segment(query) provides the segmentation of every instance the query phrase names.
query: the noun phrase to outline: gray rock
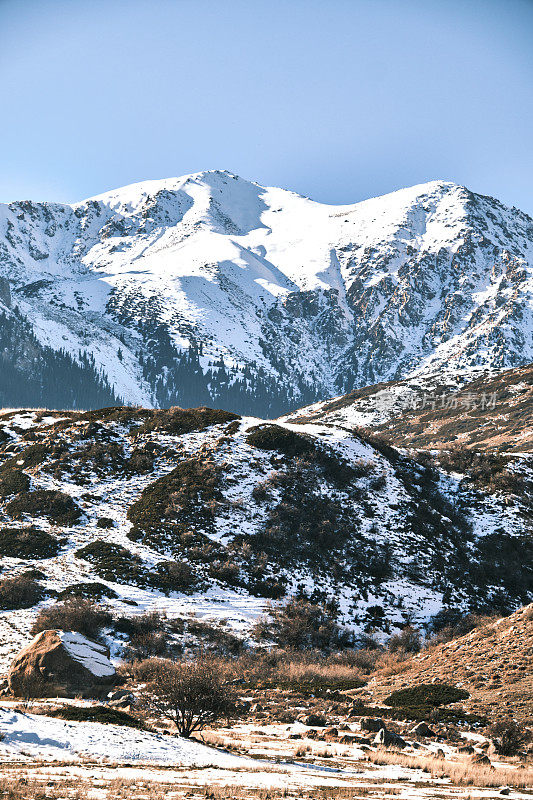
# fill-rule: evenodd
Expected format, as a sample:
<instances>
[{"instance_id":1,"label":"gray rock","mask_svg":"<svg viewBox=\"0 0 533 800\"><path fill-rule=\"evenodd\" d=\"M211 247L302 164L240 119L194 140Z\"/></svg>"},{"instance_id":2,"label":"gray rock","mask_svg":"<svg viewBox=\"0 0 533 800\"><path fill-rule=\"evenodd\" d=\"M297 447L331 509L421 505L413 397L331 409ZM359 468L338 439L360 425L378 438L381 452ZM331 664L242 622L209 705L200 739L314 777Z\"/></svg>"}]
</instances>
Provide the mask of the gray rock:
<instances>
[{"instance_id":1,"label":"gray rock","mask_svg":"<svg viewBox=\"0 0 533 800\"><path fill-rule=\"evenodd\" d=\"M389 731L383 728L374 736L373 743L379 746L386 747L395 747L403 749L408 746L406 741L399 735Z\"/></svg>"}]
</instances>

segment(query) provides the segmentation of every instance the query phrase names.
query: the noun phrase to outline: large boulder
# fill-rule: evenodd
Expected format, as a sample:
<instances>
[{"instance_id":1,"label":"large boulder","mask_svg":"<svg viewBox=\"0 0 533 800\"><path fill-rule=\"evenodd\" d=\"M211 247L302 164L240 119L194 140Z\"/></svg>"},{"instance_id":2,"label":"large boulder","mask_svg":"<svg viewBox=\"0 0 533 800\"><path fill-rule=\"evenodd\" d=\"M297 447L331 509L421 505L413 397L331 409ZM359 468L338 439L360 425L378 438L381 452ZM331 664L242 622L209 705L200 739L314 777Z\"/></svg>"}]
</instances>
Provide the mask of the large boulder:
<instances>
[{"instance_id":1,"label":"large boulder","mask_svg":"<svg viewBox=\"0 0 533 800\"><path fill-rule=\"evenodd\" d=\"M57 630L45 630L40 633L27 645L17 655L11 665L8 677L9 688L15 696L44 696L62 694L66 696L79 693L89 693L99 687L113 683L115 676L115 669L109 658L109 651L107 647L76 632L68 632Z\"/></svg>"},{"instance_id":2,"label":"large boulder","mask_svg":"<svg viewBox=\"0 0 533 800\"><path fill-rule=\"evenodd\" d=\"M387 730L383 727L376 735L373 740L373 744L383 747L392 747L402 749L408 746L406 741L399 735Z\"/></svg>"}]
</instances>

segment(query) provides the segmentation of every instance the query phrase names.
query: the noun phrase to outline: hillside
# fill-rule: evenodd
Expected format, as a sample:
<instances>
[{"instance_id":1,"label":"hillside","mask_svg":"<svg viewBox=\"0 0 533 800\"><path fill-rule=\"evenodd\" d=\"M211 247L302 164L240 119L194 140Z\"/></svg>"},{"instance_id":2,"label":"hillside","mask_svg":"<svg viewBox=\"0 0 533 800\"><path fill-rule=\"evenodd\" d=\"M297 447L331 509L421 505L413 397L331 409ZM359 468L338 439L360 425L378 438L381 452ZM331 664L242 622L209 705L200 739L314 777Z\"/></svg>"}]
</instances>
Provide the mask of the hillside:
<instances>
[{"instance_id":1,"label":"hillside","mask_svg":"<svg viewBox=\"0 0 533 800\"><path fill-rule=\"evenodd\" d=\"M533 721L533 604L517 611L508 617L489 622L464 636L423 652L408 663L408 668L391 677L379 677L371 681L367 688L374 700L381 702L393 691L404 687L449 680L451 674L455 683L469 692L471 698L463 704L469 712L489 717L512 716L530 725Z\"/></svg>"},{"instance_id":2,"label":"hillside","mask_svg":"<svg viewBox=\"0 0 533 800\"><path fill-rule=\"evenodd\" d=\"M453 470L399 453L376 437L329 424L276 423L208 409L158 411L120 407L91 412L7 412L0 417L0 540L4 610L1 614L3 658L9 658L27 636L36 608L75 594L102 598L123 613L154 609L165 610L171 617L225 620L232 630L244 635L267 601L295 594L339 603L342 620L356 632L375 631L385 635L412 618L421 625L443 607L510 610L533 599L530 490L532 470L527 456L516 456L498 465L481 460L475 481L464 479ZM14 606L11 578L23 575L33 588Z\"/></svg>"},{"instance_id":3,"label":"hillside","mask_svg":"<svg viewBox=\"0 0 533 800\"><path fill-rule=\"evenodd\" d=\"M462 448L473 450L531 453L533 449L532 411L533 407L533 367L529 365L522 368L502 370L492 374L484 372L473 380L467 380L467 376L459 375L447 380L440 375L383 383L358 390L343 396L302 409L288 416L291 421L339 425L355 430L369 428L376 434L381 434L392 444L400 448L442 450Z\"/></svg>"},{"instance_id":4,"label":"hillside","mask_svg":"<svg viewBox=\"0 0 533 800\"><path fill-rule=\"evenodd\" d=\"M0 338L8 325L25 325L35 338L31 346L2 349L2 365L14 377L2 385L2 403L14 408L26 404L28 394L47 407L99 407L101 390L125 402L158 407L208 405L269 417L380 381L400 380L413 373L474 376L480 368L501 369L533 362L533 313L532 284L533 222L526 214L449 182L435 181L348 206L325 206L286 190L264 187L225 172L214 171L124 187L71 206L52 203L19 202L0 206ZM50 351L86 364L86 392L69 392L65 369L58 370L57 393L33 387L34 365L50 358Z\"/></svg>"}]
</instances>

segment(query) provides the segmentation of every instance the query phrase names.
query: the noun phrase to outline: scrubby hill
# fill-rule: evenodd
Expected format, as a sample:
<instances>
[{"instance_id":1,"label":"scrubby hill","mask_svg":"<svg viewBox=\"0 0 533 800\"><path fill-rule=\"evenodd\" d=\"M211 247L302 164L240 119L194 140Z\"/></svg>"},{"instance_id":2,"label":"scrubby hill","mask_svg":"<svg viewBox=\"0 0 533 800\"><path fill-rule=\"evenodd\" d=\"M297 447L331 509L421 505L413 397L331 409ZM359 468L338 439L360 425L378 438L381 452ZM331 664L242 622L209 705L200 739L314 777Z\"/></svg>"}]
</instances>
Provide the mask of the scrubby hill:
<instances>
[{"instance_id":1,"label":"scrubby hill","mask_svg":"<svg viewBox=\"0 0 533 800\"><path fill-rule=\"evenodd\" d=\"M503 370L488 375L483 369L480 376L471 381L468 375L460 374L446 380L441 375L377 384L301 410L287 417L291 421L338 425L353 429L370 428L376 434L382 434L391 444L402 448L434 450L447 450L461 448L480 451L528 453L533 452L533 365L520 368Z\"/></svg>"},{"instance_id":2,"label":"scrubby hill","mask_svg":"<svg viewBox=\"0 0 533 800\"><path fill-rule=\"evenodd\" d=\"M425 621L443 607L510 610L533 599L533 553L530 535L531 505L530 493L531 469L524 457L505 462L497 482L468 480L401 453L377 438L328 424L274 423L206 408L163 411L118 407L92 412L8 412L0 416L0 532L2 625L4 656L9 656L26 636L37 606L74 595L95 596L122 610L160 608L175 616L194 613L225 620L243 633L268 600L294 594L339 603L342 620L356 631L389 632L409 619Z\"/></svg>"},{"instance_id":3,"label":"scrubby hill","mask_svg":"<svg viewBox=\"0 0 533 800\"><path fill-rule=\"evenodd\" d=\"M455 684L468 691L470 698L463 704L468 711L492 718L515 717L531 725L533 721L533 605L529 605L506 617L490 621L466 635L425 651L408 662L398 675L373 679L367 688L375 701L382 702L391 692L402 688L437 682L449 682L451 675Z\"/></svg>"}]
</instances>

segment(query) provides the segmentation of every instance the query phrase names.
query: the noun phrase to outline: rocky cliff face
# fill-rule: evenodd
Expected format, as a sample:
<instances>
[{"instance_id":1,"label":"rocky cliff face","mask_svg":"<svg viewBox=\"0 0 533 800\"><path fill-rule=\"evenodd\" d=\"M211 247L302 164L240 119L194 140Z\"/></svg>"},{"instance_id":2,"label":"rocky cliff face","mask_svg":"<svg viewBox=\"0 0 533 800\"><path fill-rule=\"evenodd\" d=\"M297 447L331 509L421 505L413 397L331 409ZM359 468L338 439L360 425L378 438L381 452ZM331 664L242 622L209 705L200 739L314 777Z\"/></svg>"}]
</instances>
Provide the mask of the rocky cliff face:
<instances>
[{"instance_id":1,"label":"rocky cliff face","mask_svg":"<svg viewBox=\"0 0 533 800\"><path fill-rule=\"evenodd\" d=\"M281 189L265 188L224 172L215 171L160 181L147 181L73 205L22 202L0 207L0 300L8 317L17 311L33 328L39 344L78 359L80 353L92 354L97 368L119 398L147 405L195 405L201 403L269 416L377 381L402 378L414 372L470 372L476 368L516 366L533 361L533 221L524 213L450 183L436 181L346 207L326 206Z\"/></svg>"}]
</instances>

